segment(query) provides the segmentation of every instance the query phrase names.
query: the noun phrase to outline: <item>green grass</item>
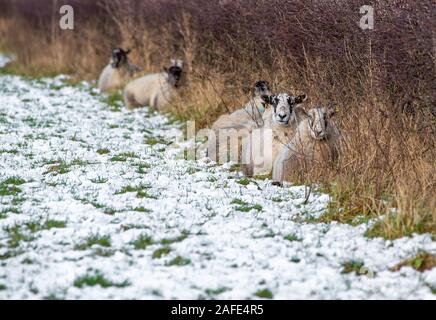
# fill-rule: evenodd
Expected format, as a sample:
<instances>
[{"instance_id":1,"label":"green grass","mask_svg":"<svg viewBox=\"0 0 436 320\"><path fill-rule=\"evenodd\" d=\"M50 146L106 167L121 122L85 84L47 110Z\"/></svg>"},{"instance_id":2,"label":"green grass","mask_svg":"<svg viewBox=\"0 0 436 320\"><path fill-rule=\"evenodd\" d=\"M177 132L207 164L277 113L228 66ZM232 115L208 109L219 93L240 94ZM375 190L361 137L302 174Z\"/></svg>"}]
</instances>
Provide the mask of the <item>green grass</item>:
<instances>
[{"instance_id":1,"label":"green grass","mask_svg":"<svg viewBox=\"0 0 436 320\"><path fill-rule=\"evenodd\" d=\"M110 236L91 235L84 243L75 246L76 251L77 250L85 250L90 248L95 245L98 245L104 247L110 247L111 245L111 240Z\"/></svg>"},{"instance_id":2,"label":"green grass","mask_svg":"<svg viewBox=\"0 0 436 320\"><path fill-rule=\"evenodd\" d=\"M43 222L41 220L37 221L32 221L19 225L15 225L11 227L8 227L4 229L8 234L9 238L8 239L8 246L11 248L15 248L19 246L21 242L26 242L34 240L34 236L31 234L45 230L49 230L53 228L63 228L66 226L66 222L48 219Z\"/></svg>"},{"instance_id":3,"label":"green grass","mask_svg":"<svg viewBox=\"0 0 436 320\"><path fill-rule=\"evenodd\" d=\"M196 173L202 170L199 169L194 167L189 167L186 172L187 174L191 175Z\"/></svg>"},{"instance_id":4,"label":"green grass","mask_svg":"<svg viewBox=\"0 0 436 320\"><path fill-rule=\"evenodd\" d=\"M12 199L11 204L11 205L16 206L20 205L21 204L26 201L26 198L17 196L16 196Z\"/></svg>"},{"instance_id":5,"label":"green grass","mask_svg":"<svg viewBox=\"0 0 436 320\"><path fill-rule=\"evenodd\" d=\"M171 144L162 137L147 137L145 140L145 144L152 146L159 144L167 145Z\"/></svg>"},{"instance_id":6,"label":"green grass","mask_svg":"<svg viewBox=\"0 0 436 320\"><path fill-rule=\"evenodd\" d=\"M20 214L21 213L20 209L19 209L15 207L6 207L8 208L3 208L0 212L0 219L5 218L8 213Z\"/></svg>"},{"instance_id":7,"label":"green grass","mask_svg":"<svg viewBox=\"0 0 436 320\"><path fill-rule=\"evenodd\" d=\"M135 158L139 158L135 153L131 152L123 152L125 153L121 153L110 158L110 161L115 162L125 162L129 159Z\"/></svg>"},{"instance_id":8,"label":"green grass","mask_svg":"<svg viewBox=\"0 0 436 320\"><path fill-rule=\"evenodd\" d=\"M271 173L265 174L255 175L253 178L257 180L261 180L272 179L272 171Z\"/></svg>"},{"instance_id":9,"label":"green grass","mask_svg":"<svg viewBox=\"0 0 436 320\"><path fill-rule=\"evenodd\" d=\"M246 178L243 178L236 181L236 182L241 185L246 186L250 183L250 180Z\"/></svg>"},{"instance_id":10,"label":"green grass","mask_svg":"<svg viewBox=\"0 0 436 320\"><path fill-rule=\"evenodd\" d=\"M116 283L109 280L99 271L97 271L93 274L89 274L76 278L73 284L74 286L78 288L98 286L98 285L104 288L112 287L116 287L121 288L129 286L131 284L127 281L124 281L120 283Z\"/></svg>"},{"instance_id":11,"label":"green grass","mask_svg":"<svg viewBox=\"0 0 436 320\"><path fill-rule=\"evenodd\" d=\"M13 149L9 149L11 150L0 150L0 154L6 154L4 153L11 154L17 155L19 152L20 151Z\"/></svg>"},{"instance_id":12,"label":"green grass","mask_svg":"<svg viewBox=\"0 0 436 320\"><path fill-rule=\"evenodd\" d=\"M145 198L154 199L158 199L158 197L153 195L150 195L147 191L143 190L141 190L137 192L137 198Z\"/></svg>"},{"instance_id":13,"label":"green grass","mask_svg":"<svg viewBox=\"0 0 436 320\"><path fill-rule=\"evenodd\" d=\"M71 169L69 164L62 160L61 160L56 163L57 164L52 165L48 168L46 172L42 173L45 174L51 173L58 174L65 174L69 172L70 172Z\"/></svg>"},{"instance_id":14,"label":"green grass","mask_svg":"<svg viewBox=\"0 0 436 320\"><path fill-rule=\"evenodd\" d=\"M183 230L185 231L182 231L181 235L178 236L174 238L167 238L160 240L160 243L163 245L169 245L178 242L180 242L186 239L189 235L189 231Z\"/></svg>"},{"instance_id":15,"label":"green grass","mask_svg":"<svg viewBox=\"0 0 436 320\"><path fill-rule=\"evenodd\" d=\"M122 187L123 188L114 194L121 194L137 192L136 193L137 198L142 198L157 199L157 197L148 193L147 190L151 188L151 185L147 184L141 184L136 186L132 185L129 185Z\"/></svg>"},{"instance_id":16,"label":"green grass","mask_svg":"<svg viewBox=\"0 0 436 320\"><path fill-rule=\"evenodd\" d=\"M136 186L132 185L128 185L121 188L122 189L115 193L118 194L122 194L126 193L143 191L143 190L151 188L151 185L147 184L140 184Z\"/></svg>"},{"instance_id":17,"label":"green grass","mask_svg":"<svg viewBox=\"0 0 436 320\"><path fill-rule=\"evenodd\" d=\"M0 291L8 289L7 288L5 285L1 284L0 285Z\"/></svg>"},{"instance_id":18,"label":"green grass","mask_svg":"<svg viewBox=\"0 0 436 320\"><path fill-rule=\"evenodd\" d=\"M248 203L240 199L233 199L231 202L231 204L236 204L241 206L245 206L249 204Z\"/></svg>"},{"instance_id":19,"label":"green grass","mask_svg":"<svg viewBox=\"0 0 436 320\"><path fill-rule=\"evenodd\" d=\"M227 287L220 287L216 289L206 289L205 292L208 296L212 296L212 297L223 293L229 290Z\"/></svg>"},{"instance_id":20,"label":"green grass","mask_svg":"<svg viewBox=\"0 0 436 320\"><path fill-rule=\"evenodd\" d=\"M15 248L19 246L22 242L26 242L34 240L33 236L28 235L23 232L22 227L18 225L13 225L15 226L5 228L4 230L8 233L8 239L7 243L9 248Z\"/></svg>"},{"instance_id":21,"label":"green grass","mask_svg":"<svg viewBox=\"0 0 436 320\"><path fill-rule=\"evenodd\" d=\"M105 148L101 149L98 149L96 152L101 155L105 155L110 153L110 150Z\"/></svg>"},{"instance_id":22,"label":"green grass","mask_svg":"<svg viewBox=\"0 0 436 320\"><path fill-rule=\"evenodd\" d=\"M244 212L248 212L252 210L262 211L263 209L261 205L257 204L252 205L240 199L233 199L230 204L234 204L239 205L234 209L237 211Z\"/></svg>"},{"instance_id":23,"label":"green grass","mask_svg":"<svg viewBox=\"0 0 436 320\"><path fill-rule=\"evenodd\" d=\"M273 296L272 292L268 289L262 289L258 290L255 294L255 296L260 297L258 298L272 299L273 297Z\"/></svg>"},{"instance_id":24,"label":"green grass","mask_svg":"<svg viewBox=\"0 0 436 320\"><path fill-rule=\"evenodd\" d=\"M22 192L23 191L19 188L15 186L12 186L0 185L0 196L4 196L17 195L17 194Z\"/></svg>"},{"instance_id":25,"label":"green grass","mask_svg":"<svg viewBox=\"0 0 436 320\"><path fill-rule=\"evenodd\" d=\"M154 251L152 255L153 258L156 259L160 258L170 253L171 252L171 248L168 246L164 246Z\"/></svg>"},{"instance_id":26,"label":"green grass","mask_svg":"<svg viewBox=\"0 0 436 320\"><path fill-rule=\"evenodd\" d=\"M149 169L150 167L151 166L147 163L141 163L133 165L137 167L137 173L142 174L144 174L148 171L145 169Z\"/></svg>"},{"instance_id":27,"label":"green grass","mask_svg":"<svg viewBox=\"0 0 436 320\"><path fill-rule=\"evenodd\" d=\"M182 266L187 265L191 263L191 261L190 259L179 256L177 256L171 260L165 265L170 266Z\"/></svg>"},{"instance_id":28,"label":"green grass","mask_svg":"<svg viewBox=\"0 0 436 320\"><path fill-rule=\"evenodd\" d=\"M19 177L11 177L6 179L0 183L0 196L4 196L17 195L17 194L22 192L21 188L16 187L23 184L27 182L23 179Z\"/></svg>"},{"instance_id":29,"label":"green grass","mask_svg":"<svg viewBox=\"0 0 436 320\"><path fill-rule=\"evenodd\" d=\"M41 221L34 221L26 223L25 225L30 232L35 233L44 230L49 230L53 228L64 228L66 227L66 223L64 221L60 221L48 219L41 223Z\"/></svg>"},{"instance_id":30,"label":"green grass","mask_svg":"<svg viewBox=\"0 0 436 320\"><path fill-rule=\"evenodd\" d=\"M120 112L122 108L123 102L123 97L121 93L119 92L115 92L110 94L102 101L104 102L110 107L111 111L118 112Z\"/></svg>"},{"instance_id":31,"label":"green grass","mask_svg":"<svg viewBox=\"0 0 436 320\"><path fill-rule=\"evenodd\" d=\"M141 235L131 244L133 244L135 249L138 250L142 250L151 245L154 243L152 237L151 237L147 235Z\"/></svg>"},{"instance_id":32,"label":"green grass","mask_svg":"<svg viewBox=\"0 0 436 320\"><path fill-rule=\"evenodd\" d=\"M301 241L301 239L295 235L293 234L289 234L284 237L285 240L293 242L294 241Z\"/></svg>"},{"instance_id":33,"label":"green grass","mask_svg":"<svg viewBox=\"0 0 436 320\"><path fill-rule=\"evenodd\" d=\"M109 181L108 180L107 178L100 177L96 177L98 178L91 179L89 180L93 183L98 184L103 184Z\"/></svg>"},{"instance_id":34,"label":"green grass","mask_svg":"<svg viewBox=\"0 0 436 320\"><path fill-rule=\"evenodd\" d=\"M13 184L15 186L19 186L26 183L26 180L23 179L19 177L12 177L3 181L2 184Z\"/></svg>"},{"instance_id":35,"label":"green grass","mask_svg":"<svg viewBox=\"0 0 436 320\"><path fill-rule=\"evenodd\" d=\"M133 209L133 210L137 212L148 213L149 213L153 211L149 209L144 207L137 207Z\"/></svg>"},{"instance_id":36,"label":"green grass","mask_svg":"<svg viewBox=\"0 0 436 320\"><path fill-rule=\"evenodd\" d=\"M93 254L93 256L105 257L109 257L114 255L115 251L107 248L103 248L99 247L94 250L92 254Z\"/></svg>"},{"instance_id":37,"label":"green grass","mask_svg":"<svg viewBox=\"0 0 436 320\"><path fill-rule=\"evenodd\" d=\"M240 164L232 164L230 168L229 167L229 172L239 172L241 171L241 167Z\"/></svg>"},{"instance_id":38,"label":"green grass","mask_svg":"<svg viewBox=\"0 0 436 320\"><path fill-rule=\"evenodd\" d=\"M262 211L263 209L263 207L261 205L257 204L253 205L240 206L235 208L236 211L245 212L250 212L252 210Z\"/></svg>"},{"instance_id":39,"label":"green grass","mask_svg":"<svg viewBox=\"0 0 436 320\"><path fill-rule=\"evenodd\" d=\"M356 275L360 275L364 274L362 271L363 266L364 268L364 263L360 261L355 260L351 260L343 263L342 264L342 269L341 273L344 274L355 273Z\"/></svg>"}]
</instances>

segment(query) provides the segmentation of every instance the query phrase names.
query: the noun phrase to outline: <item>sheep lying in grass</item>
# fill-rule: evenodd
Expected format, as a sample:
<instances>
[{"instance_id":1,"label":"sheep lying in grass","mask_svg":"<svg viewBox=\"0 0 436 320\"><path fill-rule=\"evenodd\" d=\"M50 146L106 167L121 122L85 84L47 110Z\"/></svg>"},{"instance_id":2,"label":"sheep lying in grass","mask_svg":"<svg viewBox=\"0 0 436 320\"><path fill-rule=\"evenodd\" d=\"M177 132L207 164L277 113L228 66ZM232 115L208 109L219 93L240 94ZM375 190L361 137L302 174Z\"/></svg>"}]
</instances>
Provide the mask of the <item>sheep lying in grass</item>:
<instances>
[{"instance_id":1,"label":"sheep lying in grass","mask_svg":"<svg viewBox=\"0 0 436 320\"><path fill-rule=\"evenodd\" d=\"M168 68L164 66L164 72L149 74L132 81L127 85L124 91L124 99L126 104L129 109L132 109L145 106L149 106L157 110L162 108L169 104L173 98L177 95L177 89L179 88L182 72L183 62L180 60L172 60L172 65Z\"/></svg>"},{"instance_id":2,"label":"sheep lying in grass","mask_svg":"<svg viewBox=\"0 0 436 320\"><path fill-rule=\"evenodd\" d=\"M105 92L122 88L128 80L129 81L133 77L136 72L140 71L139 67L135 65L130 63L128 56L130 50L125 51L120 48L116 48L112 50L112 55L109 63L103 70L99 78L98 83L98 87L100 90Z\"/></svg>"},{"instance_id":3,"label":"sheep lying in grass","mask_svg":"<svg viewBox=\"0 0 436 320\"><path fill-rule=\"evenodd\" d=\"M291 174L297 171L309 169L316 165L321 165L326 164L332 161L337 157L339 145L340 135L338 128L330 119L334 112L333 107L326 108L322 107L317 107L306 111L302 108L297 111L302 115L295 133L292 139L282 149L275 159L273 167L273 180L275 185L281 185L283 181L289 181Z\"/></svg>"},{"instance_id":4,"label":"sheep lying in grass","mask_svg":"<svg viewBox=\"0 0 436 320\"><path fill-rule=\"evenodd\" d=\"M263 121L262 116L270 99L271 93L268 82L261 80L255 83L252 90L252 97L248 103L242 108L237 110L230 114L226 114L219 117L217 121L213 124L211 128L215 137L209 136L208 151L208 157L214 161L226 162L228 153L227 146L227 138L244 139L254 127L259 127L263 126ZM236 152L230 151L232 160L236 158L236 162L240 152L241 154L239 146ZM223 146L225 147L220 150L219 140L225 140ZM219 159L216 159L217 150L219 150Z\"/></svg>"},{"instance_id":5,"label":"sheep lying in grass","mask_svg":"<svg viewBox=\"0 0 436 320\"><path fill-rule=\"evenodd\" d=\"M242 170L246 176L251 176L269 173L271 169L274 159L281 149L290 139L294 134L298 121L296 113L294 111L295 108L299 108L302 103L307 100L307 95L303 94L298 96L291 96L286 93L281 93L270 97L272 107L263 114L264 128L253 130L247 142L243 147L242 158Z\"/></svg>"},{"instance_id":6,"label":"sheep lying in grass","mask_svg":"<svg viewBox=\"0 0 436 320\"><path fill-rule=\"evenodd\" d=\"M252 90L252 97L248 103L242 108L237 110L230 114L226 114L219 117L217 121L212 125L212 130L217 130L223 128L227 128L236 126L245 125L261 127L263 124L262 115L266 109L266 105L269 103L269 99L272 94L270 90L268 82L261 80L255 83Z\"/></svg>"}]
</instances>

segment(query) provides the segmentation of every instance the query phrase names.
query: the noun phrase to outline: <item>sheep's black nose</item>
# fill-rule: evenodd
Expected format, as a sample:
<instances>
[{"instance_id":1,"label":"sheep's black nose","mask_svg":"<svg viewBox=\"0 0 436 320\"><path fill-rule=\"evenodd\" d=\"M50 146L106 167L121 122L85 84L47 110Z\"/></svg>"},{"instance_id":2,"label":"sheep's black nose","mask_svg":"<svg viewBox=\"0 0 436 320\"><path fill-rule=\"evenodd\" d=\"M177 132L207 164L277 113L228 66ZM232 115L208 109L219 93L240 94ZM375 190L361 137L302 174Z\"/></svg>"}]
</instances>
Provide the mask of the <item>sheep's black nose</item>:
<instances>
[{"instance_id":1,"label":"sheep's black nose","mask_svg":"<svg viewBox=\"0 0 436 320\"><path fill-rule=\"evenodd\" d=\"M286 114L279 114L279 118L282 119L284 119L286 116Z\"/></svg>"}]
</instances>

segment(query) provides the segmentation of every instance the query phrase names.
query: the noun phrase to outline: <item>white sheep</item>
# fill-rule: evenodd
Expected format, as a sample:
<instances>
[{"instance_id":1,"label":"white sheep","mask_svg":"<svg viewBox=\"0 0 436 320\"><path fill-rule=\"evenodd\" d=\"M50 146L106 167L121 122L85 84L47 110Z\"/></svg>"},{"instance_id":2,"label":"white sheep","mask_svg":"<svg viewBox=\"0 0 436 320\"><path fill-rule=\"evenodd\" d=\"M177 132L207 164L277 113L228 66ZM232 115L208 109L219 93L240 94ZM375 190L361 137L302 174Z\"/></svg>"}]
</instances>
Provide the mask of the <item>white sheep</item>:
<instances>
[{"instance_id":1,"label":"white sheep","mask_svg":"<svg viewBox=\"0 0 436 320\"><path fill-rule=\"evenodd\" d=\"M252 97L244 107L235 111L230 114L226 114L219 117L217 121L215 121L211 128L215 130L237 126L244 125L261 127L263 124L262 115L266 109L266 105L269 103L269 99L272 94L270 90L268 82L261 80L255 83L252 90Z\"/></svg>"},{"instance_id":2,"label":"white sheep","mask_svg":"<svg viewBox=\"0 0 436 320\"><path fill-rule=\"evenodd\" d=\"M248 140L246 145L243 145L242 158L242 169L245 175L251 176L270 173L275 158L282 148L290 139L294 133L298 123L297 115L294 111L295 108L299 108L307 99L307 95L303 94L298 96L292 96L286 93L281 93L271 97L272 108L268 109L263 116L264 126L260 129L253 130Z\"/></svg>"},{"instance_id":3,"label":"white sheep","mask_svg":"<svg viewBox=\"0 0 436 320\"><path fill-rule=\"evenodd\" d=\"M125 51L120 48L116 48L112 50L112 55L109 63L103 70L98 80L98 87L101 91L105 92L120 89L133 77L136 72L141 71L139 67L131 63L127 57L130 52L130 50Z\"/></svg>"},{"instance_id":4,"label":"white sheep","mask_svg":"<svg viewBox=\"0 0 436 320\"><path fill-rule=\"evenodd\" d=\"M298 110L301 115L299 123L293 138L284 146L275 159L273 167L273 184L277 185L281 185L283 181L289 181L292 173L309 169L316 165L325 164L334 160L337 156L339 147L340 135L338 128L330 119L334 112L333 107L326 108L322 107L317 107L306 111L302 108Z\"/></svg>"},{"instance_id":5,"label":"white sheep","mask_svg":"<svg viewBox=\"0 0 436 320\"><path fill-rule=\"evenodd\" d=\"M126 104L129 109L132 109L145 106L149 106L157 110L162 108L169 104L177 94L177 89L179 88L182 72L183 62L180 60L172 60L172 65L168 68L164 66L164 72L149 74L134 80L127 84L124 91L124 99Z\"/></svg>"},{"instance_id":6,"label":"white sheep","mask_svg":"<svg viewBox=\"0 0 436 320\"><path fill-rule=\"evenodd\" d=\"M233 113L220 116L216 122L212 125L209 137L208 150L208 157L214 161L226 162L228 153L229 153L232 160L236 159L237 162L240 152L240 148L238 147L236 152L227 150L227 139L244 139L254 127L263 127L263 121L262 116L265 111L271 95L271 93L268 82L261 80L255 83L252 90L252 97L244 107L233 112ZM217 151L219 149L219 159L216 159ZM223 140L221 145L219 142Z\"/></svg>"}]
</instances>

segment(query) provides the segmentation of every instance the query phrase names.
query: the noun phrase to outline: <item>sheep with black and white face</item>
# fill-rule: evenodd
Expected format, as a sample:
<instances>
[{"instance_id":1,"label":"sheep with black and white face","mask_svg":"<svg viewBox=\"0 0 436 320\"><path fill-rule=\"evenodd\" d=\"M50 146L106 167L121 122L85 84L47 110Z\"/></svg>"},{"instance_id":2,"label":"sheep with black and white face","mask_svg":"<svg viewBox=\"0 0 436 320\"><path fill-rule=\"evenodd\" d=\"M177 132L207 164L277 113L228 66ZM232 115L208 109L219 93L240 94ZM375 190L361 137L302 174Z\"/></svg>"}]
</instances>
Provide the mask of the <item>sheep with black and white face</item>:
<instances>
[{"instance_id":1,"label":"sheep with black and white face","mask_svg":"<svg viewBox=\"0 0 436 320\"><path fill-rule=\"evenodd\" d=\"M164 72L148 74L132 81L125 87L124 94L124 99L126 104L129 109L132 109L145 106L149 106L157 110L161 109L169 104L177 95L180 88L183 70L183 62L180 60L172 60L170 67L164 67Z\"/></svg>"},{"instance_id":2,"label":"sheep with black and white face","mask_svg":"<svg viewBox=\"0 0 436 320\"><path fill-rule=\"evenodd\" d=\"M307 111L303 108L295 110L299 117L299 122L294 135L286 145L281 150L274 161L273 170L273 184L280 185L285 181L290 181L291 175L297 171L308 170L316 166L329 164L337 158L340 145L340 134L338 129L331 119L335 112L334 107L316 107Z\"/></svg>"},{"instance_id":3,"label":"sheep with black and white face","mask_svg":"<svg viewBox=\"0 0 436 320\"><path fill-rule=\"evenodd\" d=\"M128 81L134 77L135 73L139 72L140 68L130 62L128 56L131 51L129 50L126 51L121 48L116 48L112 50L111 57L109 63L103 70L98 80L98 88L104 92L121 89Z\"/></svg>"},{"instance_id":4,"label":"sheep with black and white face","mask_svg":"<svg viewBox=\"0 0 436 320\"><path fill-rule=\"evenodd\" d=\"M298 123L297 116L293 110L298 107L308 99L306 94L295 96L284 93L280 93L271 97L270 102L272 106L263 114L264 126L260 129L252 131L251 136L243 150L243 155L242 159L243 163L242 168L245 175L250 176L269 173L276 156L283 146L287 143L294 133Z\"/></svg>"}]
</instances>

